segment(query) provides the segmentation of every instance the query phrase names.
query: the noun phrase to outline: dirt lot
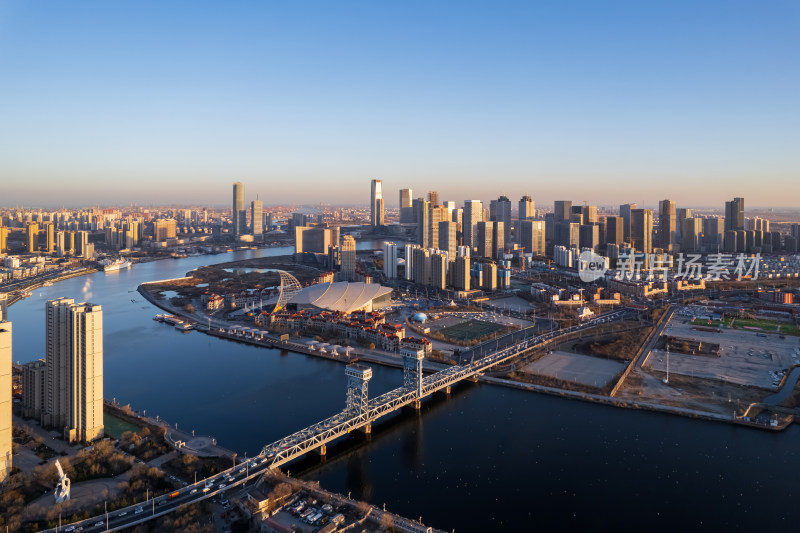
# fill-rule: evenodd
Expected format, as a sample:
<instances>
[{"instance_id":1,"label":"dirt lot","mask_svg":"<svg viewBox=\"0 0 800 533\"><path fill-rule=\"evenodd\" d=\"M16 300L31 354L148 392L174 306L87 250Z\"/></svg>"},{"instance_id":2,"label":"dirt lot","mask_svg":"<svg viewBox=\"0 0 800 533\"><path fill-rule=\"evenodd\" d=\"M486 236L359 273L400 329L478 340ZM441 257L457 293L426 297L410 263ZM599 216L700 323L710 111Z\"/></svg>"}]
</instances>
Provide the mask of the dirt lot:
<instances>
[{"instance_id":1,"label":"dirt lot","mask_svg":"<svg viewBox=\"0 0 800 533\"><path fill-rule=\"evenodd\" d=\"M797 364L798 358L796 350L798 346L797 339L793 337L780 338L777 334L764 334L760 336L754 332L743 330L722 329L720 333L693 330L691 324L685 324L683 319L675 315L663 334L720 344L719 357L698 356L674 352L670 352L669 365L670 374L709 379L772 390L777 389L778 381L770 371L777 372ZM651 351L642 369L662 372L666 372L666 353L662 348Z\"/></svg>"},{"instance_id":2,"label":"dirt lot","mask_svg":"<svg viewBox=\"0 0 800 533\"><path fill-rule=\"evenodd\" d=\"M625 368L624 364L611 360L565 352L552 352L528 365L522 370L529 373L551 377L567 381L571 381L599 388L603 387L617 376Z\"/></svg>"}]
</instances>

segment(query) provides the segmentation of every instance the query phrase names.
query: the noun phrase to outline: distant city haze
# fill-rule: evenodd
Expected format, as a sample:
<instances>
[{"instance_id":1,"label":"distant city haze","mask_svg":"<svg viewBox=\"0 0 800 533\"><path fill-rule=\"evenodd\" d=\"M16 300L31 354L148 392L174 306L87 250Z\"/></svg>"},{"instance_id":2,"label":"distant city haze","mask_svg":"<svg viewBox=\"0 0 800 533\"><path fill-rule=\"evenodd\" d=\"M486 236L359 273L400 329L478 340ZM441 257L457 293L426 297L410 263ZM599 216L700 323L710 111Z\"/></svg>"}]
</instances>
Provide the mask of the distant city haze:
<instances>
[{"instance_id":1,"label":"distant city haze","mask_svg":"<svg viewBox=\"0 0 800 533\"><path fill-rule=\"evenodd\" d=\"M372 2L215 4L182 2L41 3L8 0L0 5L0 205L41 207L138 204L229 205L232 181L247 183L246 205L258 195L265 205L293 203L369 204L369 180L382 179L385 208L397 208L398 189L412 188L416 197L436 189L444 200L489 199L504 194L515 200L527 193L543 208L564 197L597 205L629 203L652 207L666 197L683 206L719 206L734 196L747 197L748 207L790 205L800 197L800 70L798 66L800 3L711 2L640 2L376 3Z\"/></svg>"}]
</instances>

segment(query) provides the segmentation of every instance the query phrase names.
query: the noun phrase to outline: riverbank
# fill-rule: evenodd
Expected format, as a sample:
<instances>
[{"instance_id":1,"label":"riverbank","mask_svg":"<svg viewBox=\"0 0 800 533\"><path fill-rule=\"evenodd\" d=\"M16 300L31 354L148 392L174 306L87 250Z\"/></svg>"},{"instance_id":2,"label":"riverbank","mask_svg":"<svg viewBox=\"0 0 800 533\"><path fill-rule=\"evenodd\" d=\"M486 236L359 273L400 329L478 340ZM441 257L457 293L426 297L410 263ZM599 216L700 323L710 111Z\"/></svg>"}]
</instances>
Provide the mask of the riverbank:
<instances>
[{"instance_id":1,"label":"riverbank","mask_svg":"<svg viewBox=\"0 0 800 533\"><path fill-rule=\"evenodd\" d=\"M90 267L82 267L78 269L66 271L55 277L42 279L31 280L30 284L25 285L7 293L7 305L10 306L26 298L26 294L32 291L40 288L48 284L52 284L69 279L99 272L98 268Z\"/></svg>"},{"instance_id":2,"label":"riverbank","mask_svg":"<svg viewBox=\"0 0 800 533\"><path fill-rule=\"evenodd\" d=\"M714 412L647 402L627 400L616 398L611 395L596 394L580 391L575 391L487 375L483 375L478 378L479 382L556 396L630 409L640 409L716 422L726 422L749 427L774 431L782 431L792 424L794 417L790 416L779 421L777 425L763 424L750 420L745 417L729 416ZM227 327L205 327L198 321L196 329L207 334L232 341L264 347L280 349L326 359L347 364L357 361L362 361L399 369L403 367L402 360L398 357L354 350L347 354L323 353L318 350L311 349L308 345L281 339L270 335L247 333L233 329L235 323ZM670 313L665 313L628 366L615 387L616 391L621 386L630 371L637 366L645 350L663 328ZM159 308L171 313L196 322L197 317L157 299L141 285L138 290L145 298ZM425 360L423 368L425 372L435 372L444 369L448 366Z\"/></svg>"}]
</instances>

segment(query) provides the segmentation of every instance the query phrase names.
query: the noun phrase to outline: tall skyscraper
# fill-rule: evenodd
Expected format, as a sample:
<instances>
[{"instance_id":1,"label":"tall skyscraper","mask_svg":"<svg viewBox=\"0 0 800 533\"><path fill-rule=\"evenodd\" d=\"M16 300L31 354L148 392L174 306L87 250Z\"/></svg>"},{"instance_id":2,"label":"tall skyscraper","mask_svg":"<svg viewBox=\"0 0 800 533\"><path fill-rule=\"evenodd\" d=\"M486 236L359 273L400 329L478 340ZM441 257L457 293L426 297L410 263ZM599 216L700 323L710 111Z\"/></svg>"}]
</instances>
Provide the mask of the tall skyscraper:
<instances>
[{"instance_id":1,"label":"tall skyscraper","mask_svg":"<svg viewBox=\"0 0 800 533\"><path fill-rule=\"evenodd\" d=\"M101 306L88 303L75 304L73 299L62 298L46 302L46 378L43 423L63 430L65 440L88 442L102 437L104 433L103 422L103 324Z\"/></svg>"},{"instance_id":2,"label":"tall skyscraper","mask_svg":"<svg viewBox=\"0 0 800 533\"><path fill-rule=\"evenodd\" d=\"M400 211L399 215L400 219L400 223L415 223L412 201L412 189L400 189L399 194L399 207Z\"/></svg>"},{"instance_id":3,"label":"tall skyscraper","mask_svg":"<svg viewBox=\"0 0 800 533\"><path fill-rule=\"evenodd\" d=\"M725 203L725 231L734 230L745 230L744 203L744 198L737 197L730 201Z\"/></svg>"},{"instance_id":4,"label":"tall skyscraper","mask_svg":"<svg viewBox=\"0 0 800 533\"><path fill-rule=\"evenodd\" d=\"M632 245L636 251L648 254L652 252L653 247L652 242L653 216L652 210L648 209L631 209L631 233Z\"/></svg>"},{"instance_id":5,"label":"tall skyscraper","mask_svg":"<svg viewBox=\"0 0 800 533\"><path fill-rule=\"evenodd\" d=\"M430 233L429 224L430 220L428 212L430 203L421 198L413 200L413 211L416 224L416 242L424 248L429 248L431 245L430 240Z\"/></svg>"},{"instance_id":6,"label":"tall skyscraper","mask_svg":"<svg viewBox=\"0 0 800 533\"><path fill-rule=\"evenodd\" d=\"M471 287L470 278L470 256L459 255L461 256L456 257L454 266L455 270L454 279L454 286L456 290L463 291L469 291Z\"/></svg>"},{"instance_id":7,"label":"tall skyscraper","mask_svg":"<svg viewBox=\"0 0 800 533\"><path fill-rule=\"evenodd\" d=\"M414 250L418 249L420 245L411 243L406 243L404 247L405 255L405 280L409 281L413 281L414 277L413 273L414 267L413 261L414 257Z\"/></svg>"},{"instance_id":8,"label":"tall skyscraper","mask_svg":"<svg viewBox=\"0 0 800 533\"><path fill-rule=\"evenodd\" d=\"M55 252L56 246L55 237L54 226L52 222L44 222L45 238L45 247L47 252L51 253Z\"/></svg>"},{"instance_id":9,"label":"tall skyscraper","mask_svg":"<svg viewBox=\"0 0 800 533\"><path fill-rule=\"evenodd\" d=\"M428 239L429 247L435 247L439 245L439 223L443 221L450 221L450 213L445 206L435 206L430 203L428 210L428 221L429 237Z\"/></svg>"},{"instance_id":10,"label":"tall skyscraper","mask_svg":"<svg viewBox=\"0 0 800 533\"><path fill-rule=\"evenodd\" d=\"M472 247L477 245L477 242L475 238L475 230L477 223L483 220L483 205L481 201L477 200L466 200L464 204L464 209L462 217L462 232L464 245Z\"/></svg>"},{"instance_id":11,"label":"tall skyscraper","mask_svg":"<svg viewBox=\"0 0 800 533\"><path fill-rule=\"evenodd\" d=\"M443 290L447 287L447 277L448 259L446 254L439 252L430 253L431 277L430 285L438 289Z\"/></svg>"},{"instance_id":12,"label":"tall skyscraper","mask_svg":"<svg viewBox=\"0 0 800 533\"><path fill-rule=\"evenodd\" d=\"M493 258L496 254L496 249L494 241L494 230L495 222L489 221L479 221L476 225L476 236L477 256L484 258Z\"/></svg>"},{"instance_id":13,"label":"tall skyscraper","mask_svg":"<svg viewBox=\"0 0 800 533\"><path fill-rule=\"evenodd\" d=\"M383 199L382 194L382 181L374 178L371 182L371 199L370 203L371 207L370 225L374 228L383 224L383 203L377 201Z\"/></svg>"},{"instance_id":14,"label":"tall skyscraper","mask_svg":"<svg viewBox=\"0 0 800 533\"><path fill-rule=\"evenodd\" d=\"M263 202L259 200L255 200L251 202L251 227L253 236L257 239L262 238L263 230Z\"/></svg>"},{"instance_id":15,"label":"tall skyscraper","mask_svg":"<svg viewBox=\"0 0 800 533\"><path fill-rule=\"evenodd\" d=\"M422 285L429 285L431 278L431 265L430 250L423 248L415 248L413 251L413 257L412 261L413 265L413 280L415 284Z\"/></svg>"},{"instance_id":16,"label":"tall skyscraper","mask_svg":"<svg viewBox=\"0 0 800 533\"><path fill-rule=\"evenodd\" d=\"M624 231L623 227L624 223L624 219L620 216L608 216L606 219L606 230L605 239L607 244L621 245L624 241Z\"/></svg>"},{"instance_id":17,"label":"tall skyscraper","mask_svg":"<svg viewBox=\"0 0 800 533\"><path fill-rule=\"evenodd\" d=\"M43 425L59 428L63 428L66 423L66 410L68 405L66 380L70 348L68 342L69 314L75 300L67 298L60 298L46 302L46 348L45 352L47 371L44 404Z\"/></svg>"},{"instance_id":18,"label":"tall skyscraper","mask_svg":"<svg viewBox=\"0 0 800 533\"><path fill-rule=\"evenodd\" d=\"M429 191L428 196L428 200L432 206L437 206L441 205L439 201L439 193L436 191Z\"/></svg>"},{"instance_id":19,"label":"tall skyscraper","mask_svg":"<svg viewBox=\"0 0 800 533\"><path fill-rule=\"evenodd\" d=\"M383 274L389 279L397 279L397 260L398 256L397 251L397 243L388 241L383 243Z\"/></svg>"},{"instance_id":20,"label":"tall skyscraper","mask_svg":"<svg viewBox=\"0 0 800 533\"><path fill-rule=\"evenodd\" d=\"M637 205L634 203L627 204L622 204L619 209L620 215L623 219L623 237L624 241L630 243L631 241L631 214L632 210L636 209Z\"/></svg>"},{"instance_id":21,"label":"tall skyscraper","mask_svg":"<svg viewBox=\"0 0 800 533\"><path fill-rule=\"evenodd\" d=\"M554 223L557 224L561 222L569 222L572 208L572 201L554 201Z\"/></svg>"},{"instance_id":22,"label":"tall skyscraper","mask_svg":"<svg viewBox=\"0 0 800 533\"><path fill-rule=\"evenodd\" d=\"M491 220L503 224L503 245L511 242L510 236L511 234L511 202L509 198L505 196L501 196L496 200L492 201L490 204ZM498 248L501 244L497 242Z\"/></svg>"},{"instance_id":23,"label":"tall skyscraper","mask_svg":"<svg viewBox=\"0 0 800 533\"><path fill-rule=\"evenodd\" d=\"M4 481L10 473L12 466L12 324L7 320L5 314L6 310L5 295L0 303L0 483Z\"/></svg>"},{"instance_id":24,"label":"tall skyscraper","mask_svg":"<svg viewBox=\"0 0 800 533\"><path fill-rule=\"evenodd\" d=\"M8 227L0 225L0 254L7 253L8 249L7 241L8 237Z\"/></svg>"},{"instance_id":25,"label":"tall skyscraper","mask_svg":"<svg viewBox=\"0 0 800 533\"><path fill-rule=\"evenodd\" d=\"M519 243L525 253L531 253L535 256L540 255L544 255L545 251L545 228L544 221L526 220L521 220L519 223L520 226L518 231L519 235Z\"/></svg>"},{"instance_id":26,"label":"tall skyscraper","mask_svg":"<svg viewBox=\"0 0 800 533\"><path fill-rule=\"evenodd\" d=\"M27 246L26 246L28 253L35 253L38 251L39 243L39 227L37 223L33 222L29 222L26 227L26 240Z\"/></svg>"},{"instance_id":27,"label":"tall skyscraper","mask_svg":"<svg viewBox=\"0 0 800 533\"><path fill-rule=\"evenodd\" d=\"M346 235L342 240L341 255L341 277L347 281L352 281L355 279L356 263L356 243L354 238L350 235Z\"/></svg>"},{"instance_id":28,"label":"tall skyscraper","mask_svg":"<svg viewBox=\"0 0 800 533\"><path fill-rule=\"evenodd\" d=\"M660 246L665 251L672 251L673 244L677 244L676 224L677 220L676 205L674 201L666 199L659 202L659 226Z\"/></svg>"},{"instance_id":29,"label":"tall skyscraper","mask_svg":"<svg viewBox=\"0 0 800 533\"><path fill-rule=\"evenodd\" d=\"M399 209L407 208L412 206L412 189L409 188L405 189L399 189Z\"/></svg>"},{"instance_id":30,"label":"tall skyscraper","mask_svg":"<svg viewBox=\"0 0 800 533\"><path fill-rule=\"evenodd\" d=\"M40 359L26 363L22 367L22 401L23 417L41 420L43 412L46 387L46 363L44 359Z\"/></svg>"},{"instance_id":31,"label":"tall skyscraper","mask_svg":"<svg viewBox=\"0 0 800 533\"><path fill-rule=\"evenodd\" d=\"M455 258L458 245L457 240L457 223L447 220L439 222L438 235L438 241L437 245L439 249L448 253L448 258L451 262Z\"/></svg>"},{"instance_id":32,"label":"tall skyscraper","mask_svg":"<svg viewBox=\"0 0 800 533\"><path fill-rule=\"evenodd\" d=\"M247 227L246 218L246 212L244 196L244 184L240 182L235 182L233 185L233 201L232 210L233 232L235 238L236 238L245 233Z\"/></svg>"},{"instance_id":33,"label":"tall skyscraper","mask_svg":"<svg viewBox=\"0 0 800 533\"><path fill-rule=\"evenodd\" d=\"M530 196L526 195L519 200L518 207L519 211L518 216L519 220L524 220L533 219L535 215L535 205L533 200Z\"/></svg>"}]
</instances>

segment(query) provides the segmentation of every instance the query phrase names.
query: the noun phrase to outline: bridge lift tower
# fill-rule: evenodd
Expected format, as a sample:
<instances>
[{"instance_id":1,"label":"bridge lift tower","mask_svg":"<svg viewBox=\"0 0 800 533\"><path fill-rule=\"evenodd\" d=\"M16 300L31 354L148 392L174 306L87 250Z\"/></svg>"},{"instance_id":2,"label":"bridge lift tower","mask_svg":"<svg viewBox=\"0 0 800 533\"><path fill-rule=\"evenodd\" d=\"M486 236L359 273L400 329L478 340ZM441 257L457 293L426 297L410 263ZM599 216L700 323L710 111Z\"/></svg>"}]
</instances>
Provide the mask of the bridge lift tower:
<instances>
[{"instance_id":1,"label":"bridge lift tower","mask_svg":"<svg viewBox=\"0 0 800 533\"><path fill-rule=\"evenodd\" d=\"M414 404L415 409L420 409L420 401L422 397L422 362L424 358L424 350L404 349L400 350L403 360L403 385L406 390L411 391L417 391L417 398Z\"/></svg>"},{"instance_id":2,"label":"bridge lift tower","mask_svg":"<svg viewBox=\"0 0 800 533\"><path fill-rule=\"evenodd\" d=\"M362 365L354 363L346 366L345 372L347 379L347 388L345 412L352 416L357 416L363 414L367 411L368 403L368 382L372 376L372 368Z\"/></svg>"}]
</instances>

